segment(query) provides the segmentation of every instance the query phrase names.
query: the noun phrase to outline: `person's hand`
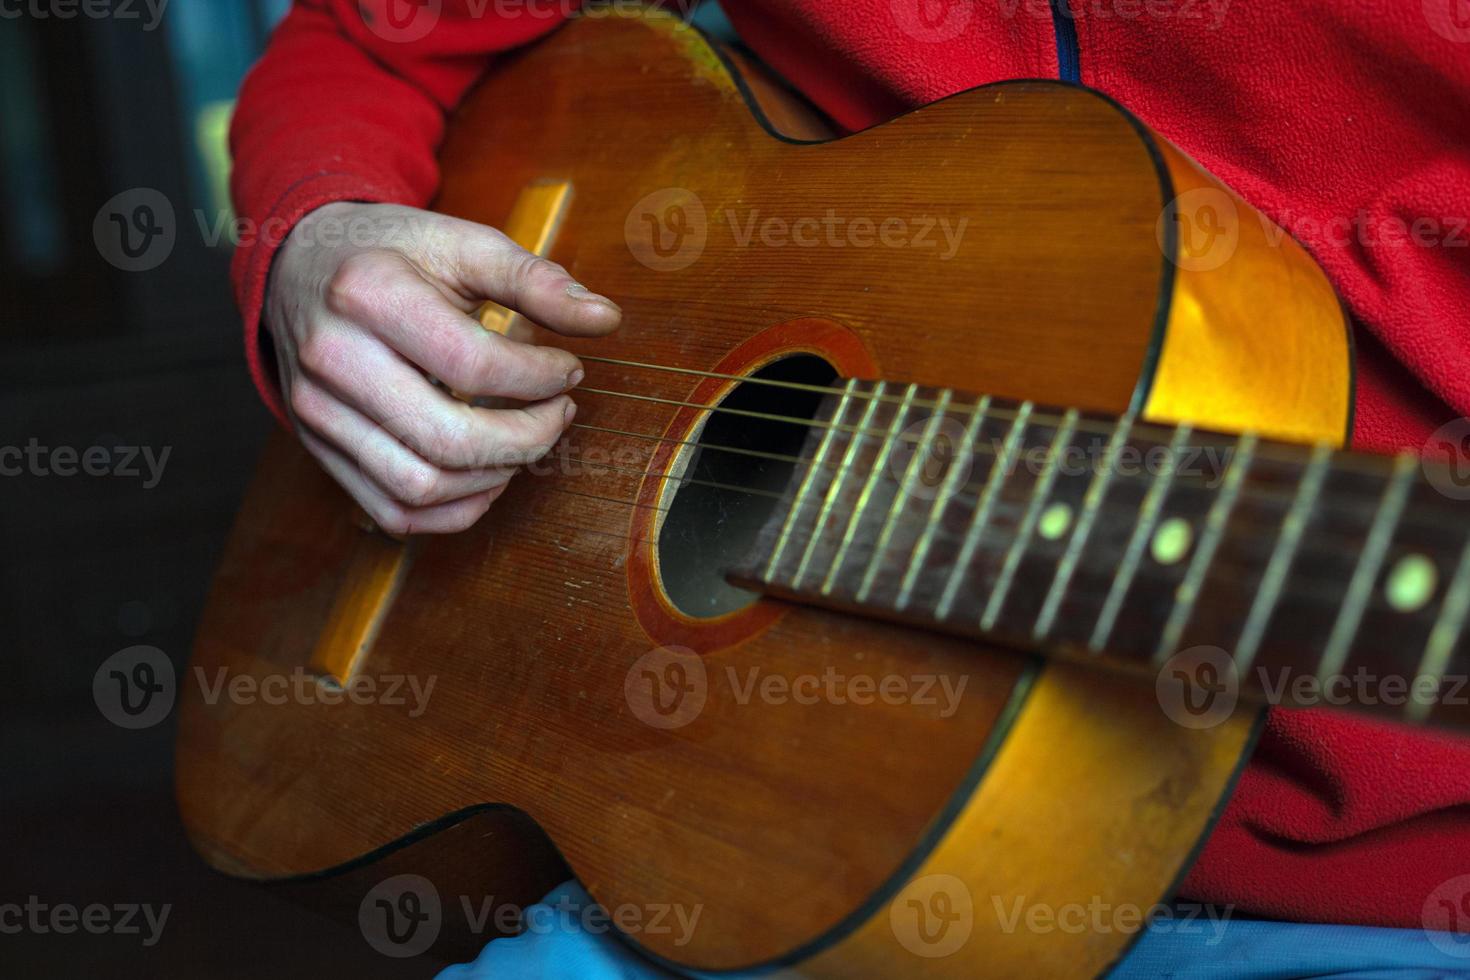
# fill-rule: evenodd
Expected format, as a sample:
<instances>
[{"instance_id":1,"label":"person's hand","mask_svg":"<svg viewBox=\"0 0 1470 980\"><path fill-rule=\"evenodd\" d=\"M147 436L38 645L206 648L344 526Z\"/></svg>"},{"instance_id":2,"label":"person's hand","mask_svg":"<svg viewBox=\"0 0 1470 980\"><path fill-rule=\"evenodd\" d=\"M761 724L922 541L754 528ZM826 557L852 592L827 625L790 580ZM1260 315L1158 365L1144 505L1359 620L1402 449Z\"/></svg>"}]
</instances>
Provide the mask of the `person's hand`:
<instances>
[{"instance_id":1,"label":"person's hand","mask_svg":"<svg viewBox=\"0 0 1470 980\"><path fill-rule=\"evenodd\" d=\"M277 254L267 290L264 321L275 343L285 404L305 447L383 529L391 533L452 532L467 528L486 512L518 467L538 459L556 444L576 410L566 392L582 379L581 363L567 351L517 342L482 328L470 313L490 298L545 327L567 336L602 335L617 328L621 313L613 302L588 291L557 264L531 255L498 231L471 222L401 206L335 202L306 215ZM491 409L470 406L431 382L431 378L465 396L502 396L531 403L522 408Z\"/></svg>"}]
</instances>

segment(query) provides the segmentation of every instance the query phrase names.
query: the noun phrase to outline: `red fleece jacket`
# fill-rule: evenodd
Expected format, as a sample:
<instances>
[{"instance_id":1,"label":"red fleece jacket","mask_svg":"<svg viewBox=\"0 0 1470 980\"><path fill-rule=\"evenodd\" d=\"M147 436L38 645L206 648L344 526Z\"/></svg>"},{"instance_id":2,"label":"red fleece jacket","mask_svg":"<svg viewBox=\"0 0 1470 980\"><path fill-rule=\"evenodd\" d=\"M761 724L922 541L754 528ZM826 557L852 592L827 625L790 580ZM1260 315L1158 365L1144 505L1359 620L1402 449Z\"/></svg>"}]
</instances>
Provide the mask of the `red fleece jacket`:
<instances>
[{"instance_id":1,"label":"red fleece jacket","mask_svg":"<svg viewBox=\"0 0 1470 980\"><path fill-rule=\"evenodd\" d=\"M1347 303L1358 325L1357 446L1374 450L1421 449L1438 424L1470 413L1470 12L1463 0L1308 0L1269 4L1244 0L1071 0L1083 82L1110 94L1236 189L1310 248ZM346 199L425 205L436 190L435 151L446 115L497 54L533 40L558 26L567 0L445 0L415 5L402 0L299 0L242 89L232 135L235 197L240 215L259 223L263 234L238 250L234 270L251 370L266 401L281 414L275 382L259 354L258 329L267 272L280 234L315 206ZM1417 927L1437 886L1470 870L1470 742L1315 712L1277 710L1226 812L1184 886L1189 897L1235 904L1243 912L1292 919ZM1013 77L1057 77L1060 60L1054 16L1044 0L727 0L726 9L745 42L844 127L858 129L965 88Z\"/></svg>"}]
</instances>

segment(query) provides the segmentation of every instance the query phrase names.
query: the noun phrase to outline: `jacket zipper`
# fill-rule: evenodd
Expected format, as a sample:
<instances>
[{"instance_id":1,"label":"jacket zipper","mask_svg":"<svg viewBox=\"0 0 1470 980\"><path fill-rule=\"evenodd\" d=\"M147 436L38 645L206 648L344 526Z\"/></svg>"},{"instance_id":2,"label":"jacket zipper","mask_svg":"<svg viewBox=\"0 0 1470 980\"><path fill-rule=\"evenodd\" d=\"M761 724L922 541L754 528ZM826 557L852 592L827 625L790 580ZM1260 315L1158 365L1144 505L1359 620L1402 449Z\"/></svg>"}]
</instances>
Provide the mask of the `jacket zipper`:
<instances>
[{"instance_id":1,"label":"jacket zipper","mask_svg":"<svg viewBox=\"0 0 1470 980\"><path fill-rule=\"evenodd\" d=\"M1059 76L1061 80L1076 84L1081 84L1080 51L1075 18L1067 4L1069 0L1049 0L1056 38Z\"/></svg>"}]
</instances>

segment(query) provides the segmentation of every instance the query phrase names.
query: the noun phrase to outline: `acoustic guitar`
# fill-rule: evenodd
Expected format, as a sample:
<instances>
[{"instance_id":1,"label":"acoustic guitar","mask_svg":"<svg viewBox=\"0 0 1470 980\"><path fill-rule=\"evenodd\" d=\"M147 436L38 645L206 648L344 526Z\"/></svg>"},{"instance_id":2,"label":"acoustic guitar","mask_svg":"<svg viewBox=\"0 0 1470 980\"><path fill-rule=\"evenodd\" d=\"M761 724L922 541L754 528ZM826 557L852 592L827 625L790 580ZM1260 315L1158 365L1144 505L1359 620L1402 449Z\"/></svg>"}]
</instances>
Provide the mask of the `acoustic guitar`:
<instances>
[{"instance_id":1,"label":"acoustic guitar","mask_svg":"<svg viewBox=\"0 0 1470 980\"><path fill-rule=\"evenodd\" d=\"M1171 895L1241 769L1266 701L1325 702L1339 678L1403 679L1407 693L1345 699L1405 722L1452 723L1466 715L1450 679L1465 674L1470 545L1454 472L1415 460L1345 453L1353 386L1348 324L1328 281L1293 239L1115 102L1083 88L1030 80L981 87L841 139L753 65L672 18L646 14L583 18L500 63L452 120L437 209L498 227L619 300L625 325L606 340L558 340L585 360L577 420L555 452L518 477L479 525L457 536L396 540L359 519L347 498L286 435L268 447L222 559L182 695L176 789L187 833L208 863L350 916L382 948L460 957L525 923L486 910L528 904L575 875L640 952L677 969L816 977L1076 976L1104 972L1126 949L1148 911ZM540 329L489 303L482 324L537 342Z\"/></svg>"}]
</instances>

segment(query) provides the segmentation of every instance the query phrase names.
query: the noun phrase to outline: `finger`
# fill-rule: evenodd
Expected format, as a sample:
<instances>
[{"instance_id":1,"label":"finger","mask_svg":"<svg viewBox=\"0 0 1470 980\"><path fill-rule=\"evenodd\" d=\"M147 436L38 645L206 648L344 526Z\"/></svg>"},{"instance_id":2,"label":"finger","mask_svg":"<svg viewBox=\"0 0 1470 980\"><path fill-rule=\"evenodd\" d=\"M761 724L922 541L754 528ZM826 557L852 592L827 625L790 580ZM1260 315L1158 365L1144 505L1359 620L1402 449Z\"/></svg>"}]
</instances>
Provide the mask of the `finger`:
<instances>
[{"instance_id":1,"label":"finger","mask_svg":"<svg viewBox=\"0 0 1470 980\"><path fill-rule=\"evenodd\" d=\"M611 300L586 288L558 264L528 252L497 230L454 218L458 233L441 239L445 267L459 288L469 295L491 299L556 332L571 336L599 336L615 330L621 321L621 309Z\"/></svg>"},{"instance_id":2,"label":"finger","mask_svg":"<svg viewBox=\"0 0 1470 980\"><path fill-rule=\"evenodd\" d=\"M371 338L359 338L365 342L353 343L350 357L343 356L321 366L303 356L302 372L396 437L421 458L437 466L453 470L520 466L539 459L552 449L575 414L575 406L565 394L517 409L491 409L474 407L453 398L431 384L425 376L382 343Z\"/></svg>"},{"instance_id":3,"label":"finger","mask_svg":"<svg viewBox=\"0 0 1470 980\"><path fill-rule=\"evenodd\" d=\"M308 431L301 429L298 433L305 448L368 514L379 527L390 534L401 535L421 533L454 533L472 526L504 491L505 485L452 502L421 508L405 507L390 500L360 472L355 463L339 450Z\"/></svg>"},{"instance_id":4,"label":"finger","mask_svg":"<svg viewBox=\"0 0 1470 980\"><path fill-rule=\"evenodd\" d=\"M291 398L292 411L300 423L355 462L359 470L394 502L411 507L422 507L453 501L498 487L509 481L516 471L514 467L489 467L461 470L447 470L425 460L381 426L374 423L312 380L301 376L293 387Z\"/></svg>"},{"instance_id":5,"label":"finger","mask_svg":"<svg viewBox=\"0 0 1470 980\"><path fill-rule=\"evenodd\" d=\"M471 317L454 307L406 258L390 253L369 253L343 263L328 295L328 306L336 315L366 328L407 359L460 392L470 395L495 395L538 401L569 389L581 380L579 361L564 350L518 343L486 329Z\"/></svg>"}]
</instances>

